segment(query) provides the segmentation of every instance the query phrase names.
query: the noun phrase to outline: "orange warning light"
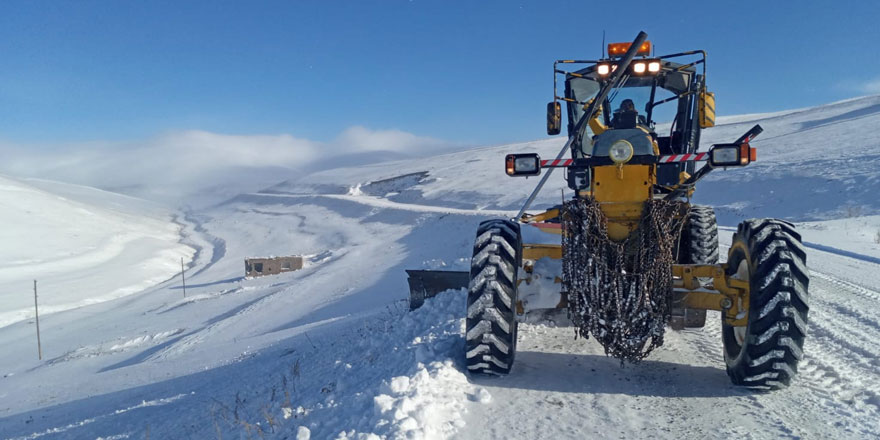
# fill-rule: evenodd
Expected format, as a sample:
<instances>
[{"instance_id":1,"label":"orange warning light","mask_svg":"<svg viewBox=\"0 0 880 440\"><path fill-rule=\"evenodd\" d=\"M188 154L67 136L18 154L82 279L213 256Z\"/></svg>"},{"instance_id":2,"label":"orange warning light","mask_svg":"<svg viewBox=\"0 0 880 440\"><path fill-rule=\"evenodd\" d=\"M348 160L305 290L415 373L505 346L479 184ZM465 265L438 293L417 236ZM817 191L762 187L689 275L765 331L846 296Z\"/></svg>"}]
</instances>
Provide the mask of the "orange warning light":
<instances>
[{"instance_id":1,"label":"orange warning light","mask_svg":"<svg viewBox=\"0 0 880 440\"><path fill-rule=\"evenodd\" d=\"M618 57L623 56L630 47L632 43L627 42L623 43L612 43L608 44L608 52L609 56L614 57ZM637 55L650 55L651 49L651 42L646 40L642 44L637 51Z\"/></svg>"}]
</instances>

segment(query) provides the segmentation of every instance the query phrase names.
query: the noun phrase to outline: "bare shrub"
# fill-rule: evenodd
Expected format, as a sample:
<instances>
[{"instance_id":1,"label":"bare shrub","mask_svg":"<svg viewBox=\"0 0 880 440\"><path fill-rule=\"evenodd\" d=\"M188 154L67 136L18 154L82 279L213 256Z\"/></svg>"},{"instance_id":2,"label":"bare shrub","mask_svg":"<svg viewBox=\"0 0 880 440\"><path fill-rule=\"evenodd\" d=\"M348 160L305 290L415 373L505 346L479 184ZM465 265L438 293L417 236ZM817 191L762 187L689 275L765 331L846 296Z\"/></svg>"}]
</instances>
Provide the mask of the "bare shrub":
<instances>
[{"instance_id":1,"label":"bare shrub","mask_svg":"<svg viewBox=\"0 0 880 440\"><path fill-rule=\"evenodd\" d=\"M851 218L858 217L862 215L862 207L858 205L847 205L845 208L845 215L847 218Z\"/></svg>"},{"instance_id":2,"label":"bare shrub","mask_svg":"<svg viewBox=\"0 0 880 440\"><path fill-rule=\"evenodd\" d=\"M277 384L271 388L268 402L257 407L257 414L252 414L248 410L247 398L236 392L234 405L227 405L215 398L211 411L211 417L213 422L216 438L222 440L224 430L221 426L221 422L247 439L265 438L266 434L274 434L283 423L283 419L289 418L293 412L292 405L293 396L296 392L296 383L300 376L300 361L298 358L291 366L291 373L282 373L280 386Z\"/></svg>"}]
</instances>

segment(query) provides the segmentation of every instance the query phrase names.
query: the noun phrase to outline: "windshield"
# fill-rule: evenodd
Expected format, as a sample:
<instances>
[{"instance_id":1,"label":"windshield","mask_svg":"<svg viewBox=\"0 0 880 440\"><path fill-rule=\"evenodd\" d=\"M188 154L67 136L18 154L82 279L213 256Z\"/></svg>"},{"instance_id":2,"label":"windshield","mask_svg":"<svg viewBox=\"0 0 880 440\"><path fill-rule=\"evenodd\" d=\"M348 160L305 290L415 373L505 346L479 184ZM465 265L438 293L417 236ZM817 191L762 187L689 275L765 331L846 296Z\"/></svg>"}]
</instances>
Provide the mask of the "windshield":
<instances>
[{"instance_id":1,"label":"windshield","mask_svg":"<svg viewBox=\"0 0 880 440\"><path fill-rule=\"evenodd\" d=\"M642 119L646 121L648 105L651 100L651 93L652 85L641 78L630 78L624 86L611 91L608 97L609 105L607 117L609 121L625 100L631 100ZM586 78L570 78L568 91L571 98L583 103L593 98L598 94L600 87L599 82ZM652 122L669 122L674 119L677 111L676 99L670 102L654 107L651 118ZM578 122L584 113L583 105L571 103L569 109L572 123ZM653 102L657 103L676 94L657 86Z\"/></svg>"},{"instance_id":2,"label":"windshield","mask_svg":"<svg viewBox=\"0 0 880 440\"><path fill-rule=\"evenodd\" d=\"M650 100L651 86L646 87L630 87L620 88L610 93L608 99L610 103L611 115L621 110L623 103L628 100L632 102L639 115L644 117L647 113L647 109L646 105Z\"/></svg>"},{"instance_id":3,"label":"windshield","mask_svg":"<svg viewBox=\"0 0 880 440\"><path fill-rule=\"evenodd\" d=\"M611 111L611 116L620 109L622 103L626 100L631 100L640 117L647 118L649 104L651 101L651 92L652 86L633 86L620 88L614 91L609 95L609 99ZM651 117L651 122L668 122L673 120L677 111L676 100L654 107ZM653 102L656 103L675 95L667 90L657 87Z\"/></svg>"},{"instance_id":4,"label":"windshield","mask_svg":"<svg viewBox=\"0 0 880 440\"><path fill-rule=\"evenodd\" d=\"M571 96L568 97L584 103L595 97L598 93L601 85L596 81L584 78L573 78L569 80L569 92ZM572 121L576 122L580 120L584 113L583 106L578 104L570 104L569 108L571 112Z\"/></svg>"}]
</instances>

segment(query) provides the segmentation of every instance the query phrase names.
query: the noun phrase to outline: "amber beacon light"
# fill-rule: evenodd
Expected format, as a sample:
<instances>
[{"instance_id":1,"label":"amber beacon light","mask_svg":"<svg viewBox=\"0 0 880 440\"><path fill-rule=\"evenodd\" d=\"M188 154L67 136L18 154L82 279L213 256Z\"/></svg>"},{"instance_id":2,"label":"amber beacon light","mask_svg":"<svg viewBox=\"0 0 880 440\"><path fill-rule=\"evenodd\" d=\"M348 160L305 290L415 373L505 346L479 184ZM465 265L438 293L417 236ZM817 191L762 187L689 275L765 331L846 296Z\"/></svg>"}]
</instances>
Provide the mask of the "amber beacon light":
<instances>
[{"instance_id":1,"label":"amber beacon light","mask_svg":"<svg viewBox=\"0 0 880 440\"><path fill-rule=\"evenodd\" d=\"M609 56L613 57L617 57L622 56L627 52L632 43L625 42L623 43L610 43L607 47ZM651 41L644 41L637 51L637 55L649 55L651 51Z\"/></svg>"}]
</instances>

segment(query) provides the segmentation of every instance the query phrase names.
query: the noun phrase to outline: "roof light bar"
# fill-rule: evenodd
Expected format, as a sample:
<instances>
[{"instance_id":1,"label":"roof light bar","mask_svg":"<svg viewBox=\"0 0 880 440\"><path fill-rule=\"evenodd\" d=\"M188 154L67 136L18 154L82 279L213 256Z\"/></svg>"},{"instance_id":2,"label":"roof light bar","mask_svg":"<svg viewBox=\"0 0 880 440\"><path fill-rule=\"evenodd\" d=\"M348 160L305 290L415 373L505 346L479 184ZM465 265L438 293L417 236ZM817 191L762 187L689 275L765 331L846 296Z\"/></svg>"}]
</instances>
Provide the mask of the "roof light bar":
<instances>
[{"instance_id":1,"label":"roof light bar","mask_svg":"<svg viewBox=\"0 0 880 440\"><path fill-rule=\"evenodd\" d=\"M624 43L610 43L607 47L609 56L614 57L620 57L624 55L630 47L632 43L626 42ZM650 55L651 49L651 42L647 40L639 47L636 55Z\"/></svg>"},{"instance_id":2,"label":"roof light bar","mask_svg":"<svg viewBox=\"0 0 880 440\"><path fill-rule=\"evenodd\" d=\"M661 61L656 59L640 59L632 62L629 69L632 74L637 76L658 74L661 70ZM596 70L595 70L599 77L606 77L617 69L617 64L606 62L601 62L596 65Z\"/></svg>"}]
</instances>

